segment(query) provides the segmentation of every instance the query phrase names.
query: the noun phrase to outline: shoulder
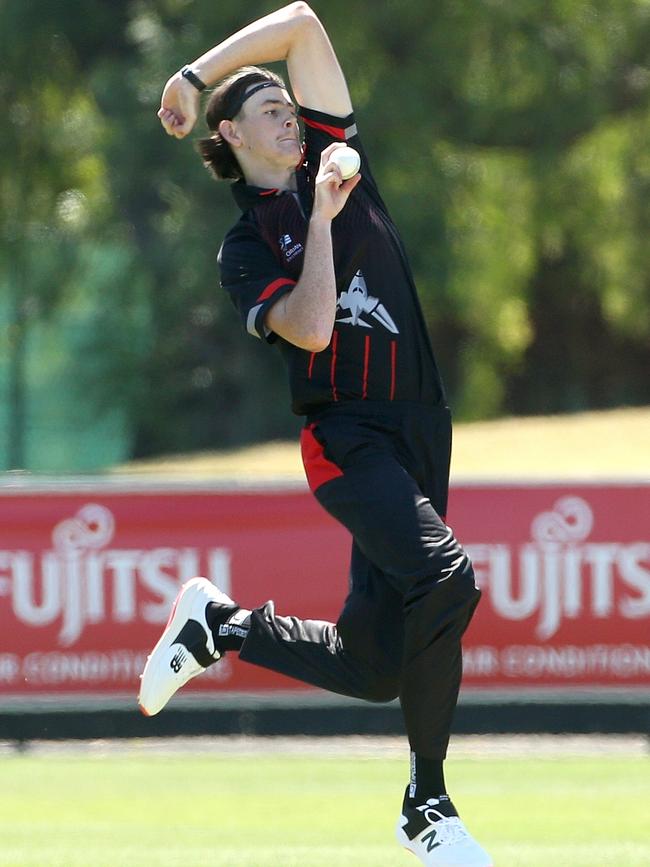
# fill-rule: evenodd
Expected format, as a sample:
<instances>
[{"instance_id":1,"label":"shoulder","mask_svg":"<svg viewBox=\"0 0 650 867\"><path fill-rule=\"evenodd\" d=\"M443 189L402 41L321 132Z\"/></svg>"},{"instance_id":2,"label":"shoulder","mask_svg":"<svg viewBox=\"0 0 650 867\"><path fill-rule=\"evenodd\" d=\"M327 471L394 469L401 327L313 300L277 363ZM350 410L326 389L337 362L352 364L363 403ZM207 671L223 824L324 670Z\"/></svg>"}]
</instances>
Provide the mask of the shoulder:
<instances>
[{"instance_id":1,"label":"shoulder","mask_svg":"<svg viewBox=\"0 0 650 867\"><path fill-rule=\"evenodd\" d=\"M350 112L344 116L333 115L299 105L298 113L304 124L306 132L313 131L325 136L333 141L348 141L358 134L354 112Z\"/></svg>"},{"instance_id":2,"label":"shoulder","mask_svg":"<svg viewBox=\"0 0 650 867\"><path fill-rule=\"evenodd\" d=\"M218 257L220 263L224 257L235 253L240 249L249 245L263 243L260 234L259 227L252 211L250 211L241 215L239 219L228 231L224 237L219 250Z\"/></svg>"}]
</instances>

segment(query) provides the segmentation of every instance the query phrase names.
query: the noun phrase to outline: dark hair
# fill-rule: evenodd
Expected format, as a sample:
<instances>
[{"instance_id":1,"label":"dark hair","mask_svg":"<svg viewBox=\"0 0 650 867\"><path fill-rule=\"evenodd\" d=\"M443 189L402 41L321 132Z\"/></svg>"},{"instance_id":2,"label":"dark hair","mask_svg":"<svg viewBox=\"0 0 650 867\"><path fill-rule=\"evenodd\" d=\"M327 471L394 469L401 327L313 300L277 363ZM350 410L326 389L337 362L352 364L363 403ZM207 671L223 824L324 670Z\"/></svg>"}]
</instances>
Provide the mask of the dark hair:
<instances>
[{"instance_id":1,"label":"dark hair","mask_svg":"<svg viewBox=\"0 0 650 867\"><path fill-rule=\"evenodd\" d=\"M283 88L287 87L280 76L265 68L250 66L241 68L219 83L212 92L207 105L205 117L208 128L212 131L211 135L198 141L197 148L205 165L217 179L239 179L243 177L241 168L230 146L219 133L219 125L222 120L231 120L240 112L246 90L253 84L270 81Z\"/></svg>"}]
</instances>

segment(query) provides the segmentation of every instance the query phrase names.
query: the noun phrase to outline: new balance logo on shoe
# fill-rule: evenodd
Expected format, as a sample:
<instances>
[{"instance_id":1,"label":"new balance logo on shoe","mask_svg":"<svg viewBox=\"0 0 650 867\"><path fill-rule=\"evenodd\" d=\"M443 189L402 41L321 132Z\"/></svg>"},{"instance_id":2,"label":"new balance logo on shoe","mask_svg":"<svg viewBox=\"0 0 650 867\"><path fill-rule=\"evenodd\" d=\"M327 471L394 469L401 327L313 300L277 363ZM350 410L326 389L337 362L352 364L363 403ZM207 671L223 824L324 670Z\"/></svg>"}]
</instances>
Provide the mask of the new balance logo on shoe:
<instances>
[{"instance_id":1,"label":"new balance logo on shoe","mask_svg":"<svg viewBox=\"0 0 650 867\"><path fill-rule=\"evenodd\" d=\"M189 681L202 673L219 659L223 653L215 646L212 631L206 620L206 612L210 604L234 610L238 608L233 601L205 578L198 577L190 580L183 585L174 603L169 621L148 659L141 680L138 702L145 715L152 716L160 712L175 693Z\"/></svg>"},{"instance_id":2,"label":"new balance logo on shoe","mask_svg":"<svg viewBox=\"0 0 650 867\"><path fill-rule=\"evenodd\" d=\"M417 806L410 804L406 798L396 831L398 841L407 849L416 855L425 867L493 867L493 863L489 856L469 834L447 795L432 797Z\"/></svg>"},{"instance_id":3,"label":"new balance logo on shoe","mask_svg":"<svg viewBox=\"0 0 650 867\"><path fill-rule=\"evenodd\" d=\"M424 835L421 839L422 844L426 844L427 852L431 852L435 848L441 844L435 841L437 834L436 829L431 829L428 833Z\"/></svg>"},{"instance_id":4,"label":"new balance logo on shoe","mask_svg":"<svg viewBox=\"0 0 650 867\"><path fill-rule=\"evenodd\" d=\"M429 823L438 822L446 818L444 814L431 808L438 806L443 801L449 802L449 797L437 799L431 798L423 805L416 807L417 811L422 812ZM426 846L428 852L441 845L440 841L435 842L438 834L436 829L432 827L421 839L421 843Z\"/></svg>"},{"instance_id":5,"label":"new balance logo on shoe","mask_svg":"<svg viewBox=\"0 0 650 867\"><path fill-rule=\"evenodd\" d=\"M187 653L185 649L181 647L177 652L170 662L170 668L177 674L179 673L183 665L187 659Z\"/></svg>"}]
</instances>

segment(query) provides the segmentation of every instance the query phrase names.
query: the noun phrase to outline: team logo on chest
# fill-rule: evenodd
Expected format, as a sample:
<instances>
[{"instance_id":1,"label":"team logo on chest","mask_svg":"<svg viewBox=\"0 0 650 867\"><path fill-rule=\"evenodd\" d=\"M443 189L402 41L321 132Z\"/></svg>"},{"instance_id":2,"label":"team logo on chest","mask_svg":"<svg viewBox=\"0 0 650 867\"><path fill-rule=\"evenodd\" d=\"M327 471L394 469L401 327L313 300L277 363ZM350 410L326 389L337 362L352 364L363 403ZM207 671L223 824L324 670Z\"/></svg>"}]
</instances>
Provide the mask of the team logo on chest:
<instances>
[{"instance_id":1,"label":"team logo on chest","mask_svg":"<svg viewBox=\"0 0 650 867\"><path fill-rule=\"evenodd\" d=\"M390 315L378 298L368 295L366 283L361 271L357 271L347 290L343 291L337 301L337 309L351 312L348 317L336 319L337 322L368 328L373 328L372 324L361 316L374 318L389 331L395 334L399 333L398 329Z\"/></svg>"},{"instance_id":2,"label":"team logo on chest","mask_svg":"<svg viewBox=\"0 0 650 867\"><path fill-rule=\"evenodd\" d=\"M303 252L303 245L299 242L294 242L289 234L284 234L279 239L279 246L287 262L292 261L297 256Z\"/></svg>"}]
</instances>

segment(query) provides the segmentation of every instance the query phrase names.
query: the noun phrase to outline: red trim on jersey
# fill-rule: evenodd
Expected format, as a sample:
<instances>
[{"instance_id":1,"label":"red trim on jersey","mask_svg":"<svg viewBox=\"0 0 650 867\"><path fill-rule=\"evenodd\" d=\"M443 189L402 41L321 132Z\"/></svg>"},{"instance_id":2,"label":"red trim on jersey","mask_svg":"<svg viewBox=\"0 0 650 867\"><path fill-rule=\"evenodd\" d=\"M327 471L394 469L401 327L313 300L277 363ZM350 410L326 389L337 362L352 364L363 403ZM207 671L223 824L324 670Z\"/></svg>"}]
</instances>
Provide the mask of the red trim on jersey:
<instances>
[{"instance_id":1,"label":"red trim on jersey","mask_svg":"<svg viewBox=\"0 0 650 867\"><path fill-rule=\"evenodd\" d=\"M266 287L257 299L257 303L265 300L272 296L278 289L287 284L295 285L295 281L288 278L278 278Z\"/></svg>"},{"instance_id":2,"label":"red trim on jersey","mask_svg":"<svg viewBox=\"0 0 650 867\"><path fill-rule=\"evenodd\" d=\"M394 399L395 392L396 378L396 355L397 343L393 340L391 343L391 375L390 396L390 400Z\"/></svg>"},{"instance_id":3,"label":"red trim on jersey","mask_svg":"<svg viewBox=\"0 0 650 867\"><path fill-rule=\"evenodd\" d=\"M312 378L313 367L316 354L315 352L312 352L310 358L308 369L308 379Z\"/></svg>"},{"instance_id":4,"label":"red trim on jersey","mask_svg":"<svg viewBox=\"0 0 650 867\"><path fill-rule=\"evenodd\" d=\"M295 167L296 170L302 166L305 161L306 157L307 147L306 142L303 142L301 149L301 154L299 159Z\"/></svg>"},{"instance_id":5,"label":"red trim on jersey","mask_svg":"<svg viewBox=\"0 0 650 867\"><path fill-rule=\"evenodd\" d=\"M338 331L333 331L331 344L332 348L332 354L330 374L332 393L333 400L338 402L338 397L335 382L335 378L337 355Z\"/></svg>"},{"instance_id":6,"label":"red trim on jersey","mask_svg":"<svg viewBox=\"0 0 650 867\"><path fill-rule=\"evenodd\" d=\"M275 195L279 192L279 188L274 188L266 190L260 192L259 195L261 197Z\"/></svg>"},{"instance_id":7,"label":"red trim on jersey","mask_svg":"<svg viewBox=\"0 0 650 867\"><path fill-rule=\"evenodd\" d=\"M303 428L300 435L301 454L309 487L314 493L323 483L342 476L343 472L338 466L325 457L323 447L313 434L314 423Z\"/></svg>"},{"instance_id":8,"label":"red trim on jersey","mask_svg":"<svg viewBox=\"0 0 650 867\"><path fill-rule=\"evenodd\" d=\"M345 141L345 128L341 128L321 123L305 117L303 116L303 120L306 125L324 132L336 139L341 141Z\"/></svg>"},{"instance_id":9,"label":"red trim on jersey","mask_svg":"<svg viewBox=\"0 0 650 867\"><path fill-rule=\"evenodd\" d=\"M363 377L362 396L363 400L367 398L367 392L368 372L370 352L370 346L371 340L370 335L365 335L364 362Z\"/></svg>"}]
</instances>

